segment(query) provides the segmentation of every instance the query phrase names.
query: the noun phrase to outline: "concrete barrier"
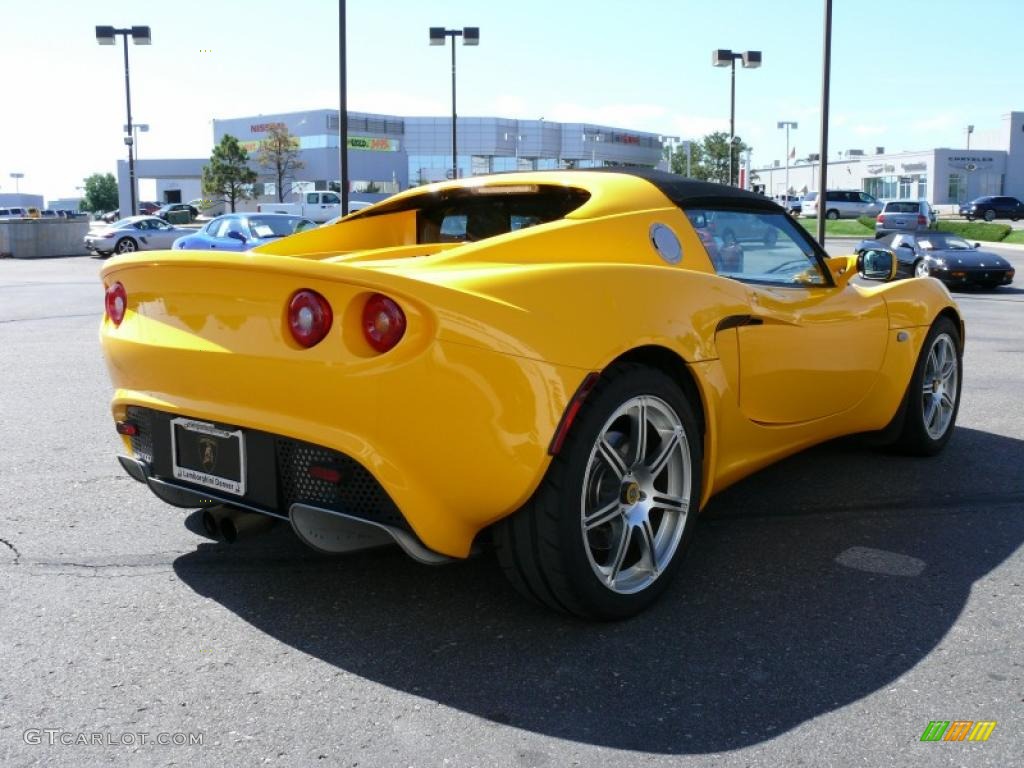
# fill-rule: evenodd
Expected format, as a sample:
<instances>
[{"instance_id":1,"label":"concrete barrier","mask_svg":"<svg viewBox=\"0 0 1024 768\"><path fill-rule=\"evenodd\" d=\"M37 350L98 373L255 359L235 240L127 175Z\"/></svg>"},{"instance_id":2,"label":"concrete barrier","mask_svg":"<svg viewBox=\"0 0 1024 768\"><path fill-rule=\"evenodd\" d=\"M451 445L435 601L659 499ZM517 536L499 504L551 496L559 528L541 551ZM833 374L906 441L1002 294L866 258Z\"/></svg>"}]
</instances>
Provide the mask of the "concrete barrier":
<instances>
[{"instance_id":1,"label":"concrete barrier","mask_svg":"<svg viewBox=\"0 0 1024 768\"><path fill-rule=\"evenodd\" d=\"M89 222L84 219L57 219L53 220L39 219L17 219L0 222L0 257L29 258L44 258L48 257L82 255L88 254L82 241L89 229Z\"/></svg>"}]
</instances>

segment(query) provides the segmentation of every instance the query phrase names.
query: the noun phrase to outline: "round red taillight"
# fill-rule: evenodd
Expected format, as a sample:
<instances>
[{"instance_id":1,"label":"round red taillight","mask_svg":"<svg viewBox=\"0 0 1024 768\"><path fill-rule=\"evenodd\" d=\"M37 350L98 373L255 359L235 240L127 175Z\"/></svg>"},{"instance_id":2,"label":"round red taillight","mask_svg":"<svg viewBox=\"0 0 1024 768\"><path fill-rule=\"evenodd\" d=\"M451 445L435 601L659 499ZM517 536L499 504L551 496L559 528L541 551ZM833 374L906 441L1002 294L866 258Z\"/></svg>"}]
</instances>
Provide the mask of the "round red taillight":
<instances>
[{"instance_id":1,"label":"round red taillight","mask_svg":"<svg viewBox=\"0 0 1024 768\"><path fill-rule=\"evenodd\" d=\"M381 294L373 294L368 299L364 307L362 316L364 336L369 344L378 352L385 352L393 348L403 337L406 327L406 319L402 310L395 301Z\"/></svg>"},{"instance_id":2,"label":"round red taillight","mask_svg":"<svg viewBox=\"0 0 1024 768\"><path fill-rule=\"evenodd\" d=\"M127 305L127 295L124 286L120 282L116 282L107 288L105 296L105 309L107 317L112 321L115 326L119 326L123 320Z\"/></svg>"},{"instance_id":3,"label":"round red taillight","mask_svg":"<svg viewBox=\"0 0 1024 768\"><path fill-rule=\"evenodd\" d=\"M291 333L296 342L302 346L308 348L317 344L326 336L332 325L333 315L330 305L324 297L314 291L306 289L296 292L291 298L288 305L288 322Z\"/></svg>"}]
</instances>

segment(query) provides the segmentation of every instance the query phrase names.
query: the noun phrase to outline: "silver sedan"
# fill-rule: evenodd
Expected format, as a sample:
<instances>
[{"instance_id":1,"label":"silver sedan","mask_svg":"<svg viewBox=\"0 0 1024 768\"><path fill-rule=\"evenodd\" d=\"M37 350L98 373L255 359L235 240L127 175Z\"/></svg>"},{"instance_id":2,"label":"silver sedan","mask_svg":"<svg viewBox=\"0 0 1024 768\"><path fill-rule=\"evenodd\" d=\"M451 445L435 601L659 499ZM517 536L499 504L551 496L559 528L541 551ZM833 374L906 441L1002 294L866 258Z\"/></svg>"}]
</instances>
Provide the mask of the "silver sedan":
<instances>
[{"instance_id":1,"label":"silver sedan","mask_svg":"<svg viewBox=\"0 0 1024 768\"><path fill-rule=\"evenodd\" d=\"M194 233L194 229L189 229L176 227L154 216L135 216L125 218L106 226L89 232L84 238L85 249L107 256L112 253L128 253L140 250L153 250L170 249L175 239L187 234Z\"/></svg>"}]
</instances>

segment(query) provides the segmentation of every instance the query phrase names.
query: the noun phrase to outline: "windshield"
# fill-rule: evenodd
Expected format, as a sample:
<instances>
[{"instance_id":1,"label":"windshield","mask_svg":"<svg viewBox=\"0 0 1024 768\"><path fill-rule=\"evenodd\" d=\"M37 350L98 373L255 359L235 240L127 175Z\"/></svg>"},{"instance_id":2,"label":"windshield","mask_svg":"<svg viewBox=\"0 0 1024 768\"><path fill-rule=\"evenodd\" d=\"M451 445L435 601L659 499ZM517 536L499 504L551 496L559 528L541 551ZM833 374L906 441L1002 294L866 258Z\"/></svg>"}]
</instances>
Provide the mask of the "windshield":
<instances>
[{"instance_id":1,"label":"windshield","mask_svg":"<svg viewBox=\"0 0 1024 768\"><path fill-rule=\"evenodd\" d=\"M258 238L271 238L284 237L306 228L301 218L290 216L268 216L262 217L256 216L249 219L249 226L254 236Z\"/></svg>"},{"instance_id":2,"label":"windshield","mask_svg":"<svg viewBox=\"0 0 1024 768\"><path fill-rule=\"evenodd\" d=\"M924 249L947 250L972 250L973 246L968 241L961 237L953 235L930 235L927 237L918 237L918 244Z\"/></svg>"}]
</instances>

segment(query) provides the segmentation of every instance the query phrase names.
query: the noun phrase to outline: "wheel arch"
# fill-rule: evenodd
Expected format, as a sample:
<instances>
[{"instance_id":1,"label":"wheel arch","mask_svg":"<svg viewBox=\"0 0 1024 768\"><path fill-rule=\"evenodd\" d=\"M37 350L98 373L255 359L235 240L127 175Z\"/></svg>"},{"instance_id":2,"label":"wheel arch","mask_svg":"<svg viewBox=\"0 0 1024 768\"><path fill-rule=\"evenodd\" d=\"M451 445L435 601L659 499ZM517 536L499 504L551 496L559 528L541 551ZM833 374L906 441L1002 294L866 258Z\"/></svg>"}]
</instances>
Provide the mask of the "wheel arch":
<instances>
[{"instance_id":1,"label":"wheel arch","mask_svg":"<svg viewBox=\"0 0 1024 768\"><path fill-rule=\"evenodd\" d=\"M966 334L965 324L959 312L953 306L946 306L936 315L936 322L939 318L946 317L952 321L959 331L960 339L959 338L961 355L962 354L966 339Z\"/></svg>"},{"instance_id":2,"label":"wheel arch","mask_svg":"<svg viewBox=\"0 0 1024 768\"><path fill-rule=\"evenodd\" d=\"M683 392L693 405L702 439L706 437L707 426L706 405L696 380L687 362L677 353L665 347L656 345L647 345L629 350L613 360L605 369L624 363L638 363L658 370L670 377L674 381L678 382Z\"/></svg>"}]
</instances>

